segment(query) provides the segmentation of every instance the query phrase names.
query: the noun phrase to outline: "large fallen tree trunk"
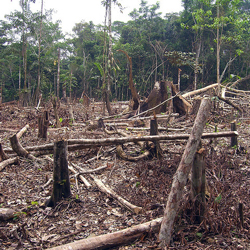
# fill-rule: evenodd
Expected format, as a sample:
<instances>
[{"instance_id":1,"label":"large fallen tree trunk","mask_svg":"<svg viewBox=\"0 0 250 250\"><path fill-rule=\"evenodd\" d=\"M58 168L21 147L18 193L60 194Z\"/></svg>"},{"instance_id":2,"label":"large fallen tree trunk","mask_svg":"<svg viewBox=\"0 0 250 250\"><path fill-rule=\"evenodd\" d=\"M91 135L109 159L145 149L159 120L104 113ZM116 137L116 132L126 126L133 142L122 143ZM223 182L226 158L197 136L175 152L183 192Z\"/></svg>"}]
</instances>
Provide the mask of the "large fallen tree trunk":
<instances>
[{"instance_id":1,"label":"large fallen tree trunk","mask_svg":"<svg viewBox=\"0 0 250 250\"><path fill-rule=\"evenodd\" d=\"M163 218L159 235L159 240L161 241L160 246L165 247L169 246L171 238L174 222L176 216L179 208L180 202L183 196L183 190L186 184L190 170L191 170L194 158L196 151L201 139L202 134L211 106L211 101L208 97L202 100L202 101L197 115L194 124L193 128L188 141L180 163L176 172L173 178L173 181L171 191L169 195Z\"/></svg>"},{"instance_id":2,"label":"large fallen tree trunk","mask_svg":"<svg viewBox=\"0 0 250 250\"><path fill-rule=\"evenodd\" d=\"M130 142L151 141L164 141L181 140L186 140L188 139L190 135L188 134L179 134L175 135L161 135L137 137L130 137L114 138L92 139L69 139L68 142L68 151L72 151L80 149L84 149L94 147L102 146L117 145L126 143ZM227 137L231 137L238 136L238 132L236 131L225 131L227 132L207 133L203 133L201 138L203 139L214 138ZM30 151L28 152L34 151L38 151L42 154L49 154L53 153L53 143L49 143L51 144L47 144L39 146L26 147L25 150ZM9 150L5 150L5 152L11 153L11 151Z\"/></svg>"},{"instance_id":3,"label":"large fallen tree trunk","mask_svg":"<svg viewBox=\"0 0 250 250\"><path fill-rule=\"evenodd\" d=\"M54 247L47 250L90 250L103 249L107 249L130 242L138 238L144 234L146 233L157 232L159 229L162 219L163 218L157 218L157 219L138 225L119 231L112 233L84 239L76 241L60 246Z\"/></svg>"},{"instance_id":4,"label":"large fallen tree trunk","mask_svg":"<svg viewBox=\"0 0 250 250\"><path fill-rule=\"evenodd\" d=\"M119 138L115 138L95 139L69 139L68 142L70 144L84 144L90 146L102 146L123 144L128 142L149 141L173 140L184 139L188 139L190 135L188 134L179 134L177 135L164 135L146 136L126 137ZM210 138L227 137L237 136L239 134L235 131L230 131L226 132L208 133L203 133L201 138L204 139Z\"/></svg>"}]
</instances>

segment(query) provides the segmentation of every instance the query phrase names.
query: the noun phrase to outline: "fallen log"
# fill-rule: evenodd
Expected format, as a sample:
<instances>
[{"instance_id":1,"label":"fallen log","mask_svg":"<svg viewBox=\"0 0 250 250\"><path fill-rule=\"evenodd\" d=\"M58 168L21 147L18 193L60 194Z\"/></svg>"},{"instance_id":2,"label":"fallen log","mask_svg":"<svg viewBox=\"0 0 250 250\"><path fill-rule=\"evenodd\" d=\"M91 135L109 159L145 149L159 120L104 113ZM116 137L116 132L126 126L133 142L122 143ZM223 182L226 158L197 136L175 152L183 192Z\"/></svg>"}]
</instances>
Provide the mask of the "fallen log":
<instances>
[{"instance_id":1,"label":"fallen log","mask_svg":"<svg viewBox=\"0 0 250 250\"><path fill-rule=\"evenodd\" d=\"M68 142L70 144L79 144L91 146L103 146L123 144L128 142L149 141L173 140L184 139L188 139L190 135L188 134L179 134L177 135L165 135L145 136L125 137L118 138L114 138L94 139L69 139ZM235 131L230 131L226 132L208 133L203 133L201 138L204 139L210 138L227 137L238 136L238 133Z\"/></svg>"},{"instance_id":2,"label":"fallen log","mask_svg":"<svg viewBox=\"0 0 250 250\"><path fill-rule=\"evenodd\" d=\"M0 171L1 171L8 165L14 164L18 163L19 159L20 158L16 157L14 158L10 158L5 160L1 162L0 163Z\"/></svg>"},{"instance_id":3,"label":"fallen log","mask_svg":"<svg viewBox=\"0 0 250 250\"><path fill-rule=\"evenodd\" d=\"M162 221L162 218L157 218L157 219L141 224L119 231L112 233L97 236L76 241L63 245L54 247L47 250L90 250L103 249L107 249L130 242L138 238L144 234L146 233L157 232L159 229L160 225Z\"/></svg>"},{"instance_id":4,"label":"fallen log","mask_svg":"<svg viewBox=\"0 0 250 250\"><path fill-rule=\"evenodd\" d=\"M181 161L175 174L173 178L172 187L168 199L166 207L164 211L163 222L162 220L161 228L159 234L160 246L163 248L169 246L171 238L175 217L176 217L180 202L183 196L183 190L186 184L194 159L194 157L201 139L202 134L211 106L211 102L210 98L204 98L201 103L199 110L194 123L193 128L181 159Z\"/></svg>"},{"instance_id":5,"label":"fallen log","mask_svg":"<svg viewBox=\"0 0 250 250\"><path fill-rule=\"evenodd\" d=\"M17 139L21 139L19 138L26 132L29 127L29 124L28 124L24 126L20 131L16 133Z\"/></svg>"},{"instance_id":6,"label":"fallen log","mask_svg":"<svg viewBox=\"0 0 250 250\"><path fill-rule=\"evenodd\" d=\"M140 120L145 120L152 119L152 116L145 116L147 117L134 118L124 119L116 118L118 119L107 120L103 118L101 119L104 120L106 122L127 122L128 120L131 121L135 121L139 119ZM164 115L156 115L156 117L159 121L159 119L163 119L171 117L177 117L180 115L177 113L170 113L172 114Z\"/></svg>"},{"instance_id":7,"label":"fallen log","mask_svg":"<svg viewBox=\"0 0 250 250\"><path fill-rule=\"evenodd\" d=\"M16 133L15 135L13 135L10 139L11 146L14 152L16 152L18 156L22 156L26 158L28 158L32 160L37 160L36 157L35 157L32 155L25 149L23 147L20 143L18 139L18 137Z\"/></svg>"},{"instance_id":8,"label":"fallen log","mask_svg":"<svg viewBox=\"0 0 250 250\"><path fill-rule=\"evenodd\" d=\"M188 139L190 135L188 134L179 134L177 135L163 135L147 136L127 137L115 138L93 139L69 139L68 142L68 151L72 151L80 149L84 149L94 147L103 146L116 145L123 144L129 142L152 141L165 141L182 140L180 139L186 140ZM227 137L231 137L238 136L238 132L236 131L224 131L226 132L207 133L203 133L201 138L203 139L214 138ZM49 143L51 144L47 144L38 146L27 147L24 149L30 152L34 151L38 151L42 154L52 154L53 152L53 143ZM9 150L5 150L5 152L11 153L11 151Z\"/></svg>"},{"instance_id":9,"label":"fallen log","mask_svg":"<svg viewBox=\"0 0 250 250\"><path fill-rule=\"evenodd\" d=\"M184 98L190 97L194 95L200 94L210 89L215 88L218 86L218 83L214 83L216 84L212 84L203 88L189 92L182 95Z\"/></svg>"},{"instance_id":10,"label":"fallen log","mask_svg":"<svg viewBox=\"0 0 250 250\"><path fill-rule=\"evenodd\" d=\"M181 128L183 129L168 128L162 127L158 127L158 131L174 132L181 131L185 131L185 129ZM139 131L143 131L147 130L146 131L150 130L150 127L128 127L125 129L130 130Z\"/></svg>"},{"instance_id":11,"label":"fallen log","mask_svg":"<svg viewBox=\"0 0 250 250\"><path fill-rule=\"evenodd\" d=\"M131 211L136 214L139 214L142 209L142 207L137 207L139 206L134 205L127 201L116 193L111 189L103 184L101 180L92 175L90 175L91 177L94 181L100 190L101 191L114 198L122 205Z\"/></svg>"}]
</instances>

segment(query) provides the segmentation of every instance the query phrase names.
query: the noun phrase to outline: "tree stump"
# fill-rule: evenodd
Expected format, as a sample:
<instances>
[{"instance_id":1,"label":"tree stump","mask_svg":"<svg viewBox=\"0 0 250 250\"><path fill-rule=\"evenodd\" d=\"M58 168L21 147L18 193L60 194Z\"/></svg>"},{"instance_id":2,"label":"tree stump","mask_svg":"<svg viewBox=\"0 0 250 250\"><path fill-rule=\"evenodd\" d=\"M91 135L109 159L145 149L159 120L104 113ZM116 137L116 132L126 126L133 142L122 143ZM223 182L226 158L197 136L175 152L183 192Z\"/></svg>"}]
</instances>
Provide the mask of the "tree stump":
<instances>
[{"instance_id":1,"label":"tree stump","mask_svg":"<svg viewBox=\"0 0 250 250\"><path fill-rule=\"evenodd\" d=\"M232 138L231 136L231 147L236 147L236 149L238 144L237 140L237 136L233 136ZM236 125L236 121L232 121L234 122L231 122L231 131L237 131Z\"/></svg>"},{"instance_id":2,"label":"tree stump","mask_svg":"<svg viewBox=\"0 0 250 250\"><path fill-rule=\"evenodd\" d=\"M62 198L67 198L71 196L68 165L67 152L68 152L67 141L59 141L54 143L54 159L53 180L53 189L51 197L46 203L46 206L54 207L58 201L59 202Z\"/></svg>"},{"instance_id":3,"label":"tree stump","mask_svg":"<svg viewBox=\"0 0 250 250\"><path fill-rule=\"evenodd\" d=\"M200 145L195 155L193 164L192 169L192 179L191 177L192 183L192 195L194 199L194 206L195 212L194 210L195 216L195 222L199 223L199 225L202 221L204 217L205 209L205 186L206 182L205 171L205 164L204 153L205 149L200 146L202 145Z\"/></svg>"},{"instance_id":4,"label":"tree stump","mask_svg":"<svg viewBox=\"0 0 250 250\"><path fill-rule=\"evenodd\" d=\"M48 111L44 111L44 113L39 115L38 118L38 137L41 138L45 138L43 139L47 140L47 132L49 121L49 116Z\"/></svg>"},{"instance_id":5,"label":"tree stump","mask_svg":"<svg viewBox=\"0 0 250 250\"><path fill-rule=\"evenodd\" d=\"M159 141L153 141L153 143L154 145L152 150L151 151L152 154L155 155L156 158L161 158L162 156L162 151L160 147ZM150 120L150 135L158 135L158 128L157 119L155 118Z\"/></svg>"}]
</instances>

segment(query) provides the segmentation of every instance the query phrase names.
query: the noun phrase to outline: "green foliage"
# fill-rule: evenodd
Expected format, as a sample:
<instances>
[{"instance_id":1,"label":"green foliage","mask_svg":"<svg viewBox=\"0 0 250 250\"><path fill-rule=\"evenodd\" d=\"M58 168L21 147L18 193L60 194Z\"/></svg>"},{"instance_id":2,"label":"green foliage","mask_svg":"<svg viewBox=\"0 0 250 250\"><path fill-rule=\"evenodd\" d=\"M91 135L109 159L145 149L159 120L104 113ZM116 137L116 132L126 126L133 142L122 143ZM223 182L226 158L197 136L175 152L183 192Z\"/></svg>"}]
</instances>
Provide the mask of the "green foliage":
<instances>
[{"instance_id":1,"label":"green foliage","mask_svg":"<svg viewBox=\"0 0 250 250\"><path fill-rule=\"evenodd\" d=\"M215 203L219 204L221 202L222 196L220 193L215 199Z\"/></svg>"},{"instance_id":2,"label":"green foliage","mask_svg":"<svg viewBox=\"0 0 250 250\"><path fill-rule=\"evenodd\" d=\"M47 100L55 91L54 85L57 76L58 56L58 48L61 48L60 98L62 94L62 88L69 94L76 98L80 97L83 91L91 98L100 99L105 82L104 77L110 77L112 99L127 100L131 98L128 86L129 68L127 58L117 50L125 50L132 59L133 80L140 95L147 96L154 85L155 81L170 79L176 84L178 79L178 68L182 69L181 76L181 89L193 88L194 77L197 76L197 86L203 86L216 82L216 62L217 42L219 46L220 71L226 70L221 82L226 82L245 77L249 73L250 50L247 42L250 38L250 15L248 2L240 0L225 0L211 1L205 0L189 1L183 0L184 11L177 13L166 13L163 19L159 11L160 3L150 4L142 0L139 7L130 13L131 20L127 22L114 21L112 25L112 51L107 58L108 45L103 42L109 38L103 26L88 22L76 23L72 30L74 34L67 39L61 30L59 21L52 22L53 11L45 10L42 20L40 59L39 55L40 13L31 11L26 4L22 4L22 11L15 11L8 15L5 20L0 20L0 85L2 89L3 102L18 99L21 92L27 94L29 101L35 100L34 96L38 87L38 72L40 72L40 91ZM250 84L243 81L239 87L246 90L250 88ZM111 3L117 4L121 8L118 0ZM27 61L26 68L22 62Z\"/></svg>"}]
</instances>

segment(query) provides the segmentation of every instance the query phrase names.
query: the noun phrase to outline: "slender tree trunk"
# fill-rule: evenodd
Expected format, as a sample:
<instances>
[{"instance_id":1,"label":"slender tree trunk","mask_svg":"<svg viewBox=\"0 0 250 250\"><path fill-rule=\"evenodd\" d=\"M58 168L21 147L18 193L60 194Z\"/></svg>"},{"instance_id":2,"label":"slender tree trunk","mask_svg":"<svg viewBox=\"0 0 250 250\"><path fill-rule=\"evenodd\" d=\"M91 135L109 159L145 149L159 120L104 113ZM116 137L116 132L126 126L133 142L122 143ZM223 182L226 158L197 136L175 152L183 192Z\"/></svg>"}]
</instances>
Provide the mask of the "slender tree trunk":
<instances>
[{"instance_id":1,"label":"slender tree trunk","mask_svg":"<svg viewBox=\"0 0 250 250\"><path fill-rule=\"evenodd\" d=\"M43 13L43 0L41 0L41 12L40 23L39 40L38 57L38 77L37 75L38 79L37 85L36 98L36 104L37 102L37 101L40 95L40 89L41 73L41 41L42 29Z\"/></svg>"},{"instance_id":2,"label":"slender tree trunk","mask_svg":"<svg viewBox=\"0 0 250 250\"><path fill-rule=\"evenodd\" d=\"M58 99L59 102L59 98L60 84L60 48L58 48L58 62L57 77L57 95L56 95Z\"/></svg>"},{"instance_id":3,"label":"slender tree trunk","mask_svg":"<svg viewBox=\"0 0 250 250\"><path fill-rule=\"evenodd\" d=\"M220 95L220 44L221 46L220 41L220 33L219 35L220 31L219 26L217 26L217 52L216 50L217 56L216 54L217 58L217 81L218 85L217 94ZM217 3L217 18L219 21L220 14L219 3Z\"/></svg>"},{"instance_id":4,"label":"slender tree trunk","mask_svg":"<svg viewBox=\"0 0 250 250\"><path fill-rule=\"evenodd\" d=\"M199 40L196 51L195 64L195 70L194 74L195 72L194 85L194 90L198 89L197 88L198 71L199 66L197 65L199 65L199 61L201 46L201 39L199 39Z\"/></svg>"},{"instance_id":5,"label":"slender tree trunk","mask_svg":"<svg viewBox=\"0 0 250 250\"><path fill-rule=\"evenodd\" d=\"M196 118L194 124L192 131L189 138L179 166L173 178L172 188L168 198L167 204L164 213L164 215L160 230L159 237L161 247L167 247L170 243L175 217L176 217L183 194L183 190L186 184L187 179L193 163L195 154L201 138L202 134L209 112L211 105L211 101L208 97L202 100L202 101Z\"/></svg>"}]
</instances>

